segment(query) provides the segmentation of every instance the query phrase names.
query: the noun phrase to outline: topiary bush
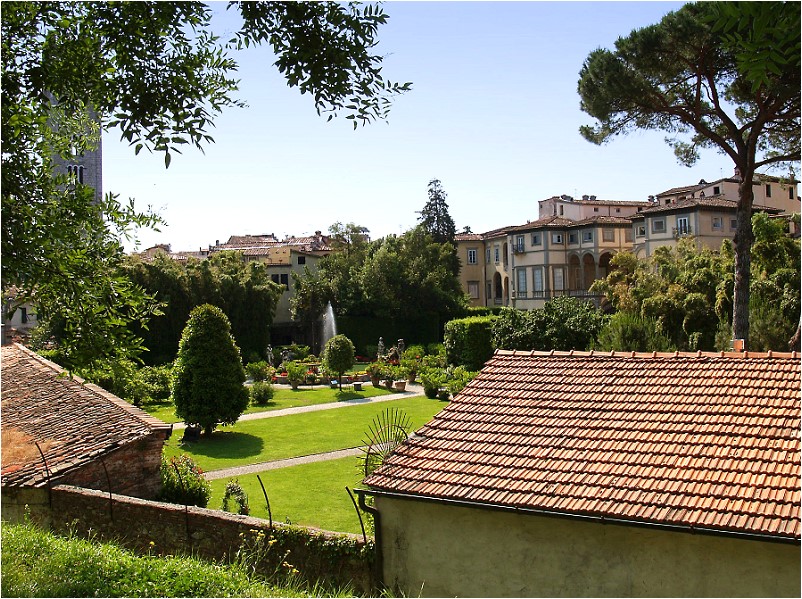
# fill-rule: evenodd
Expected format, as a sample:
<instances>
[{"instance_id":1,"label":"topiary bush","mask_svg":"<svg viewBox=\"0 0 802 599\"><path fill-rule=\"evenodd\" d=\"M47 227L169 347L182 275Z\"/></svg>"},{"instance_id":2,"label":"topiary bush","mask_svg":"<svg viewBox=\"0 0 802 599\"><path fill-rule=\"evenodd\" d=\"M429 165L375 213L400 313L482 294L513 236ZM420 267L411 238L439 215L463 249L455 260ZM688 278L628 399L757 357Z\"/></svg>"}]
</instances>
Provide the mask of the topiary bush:
<instances>
[{"instance_id":1,"label":"topiary bush","mask_svg":"<svg viewBox=\"0 0 802 599\"><path fill-rule=\"evenodd\" d=\"M239 351L232 335L229 320L220 308L207 304L193 308L182 336L173 372L171 395L176 407L176 415L189 425L199 425L208 436L218 424L233 424L248 406L249 394L244 384L246 378Z\"/></svg>"},{"instance_id":2,"label":"topiary bush","mask_svg":"<svg viewBox=\"0 0 802 599\"><path fill-rule=\"evenodd\" d=\"M355 349L353 344L349 338L342 334L338 334L329 339L326 344L323 355L323 365L328 372L333 372L338 374L338 384L341 391L342 388L342 378L344 373L354 365L355 361Z\"/></svg>"},{"instance_id":3,"label":"topiary bush","mask_svg":"<svg viewBox=\"0 0 802 599\"><path fill-rule=\"evenodd\" d=\"M265 381L256 381L250 388L250 397L252 405L265 406L274 398L274 388L271 382Z\"/></svg>"},{"instance_id":4,"label":"topiary bush","mask_svg":"<svg viewBox=\"0 0 802 599\"><path fill-rule=\"evenodd\" d=\"M168 458L162 457L160 472L162 484L160 499L166 502L184 505L192 505L200 507L207 507L211 494L211 485L203 475L203 471L186 453Z\"/></svg>"},{"instance_id":5,"label":"topiary bush","mask_svg":"<svg viewBox=\"0 0 802 599\"><path fill-rule=\"evenodd\" d=\"M444 345L447 359L450 364L464 366L470 370L480 370L486 361L492 357L494 349L492 343L492 326L497 317L493 316L473 316L467 318L455 319L446 323L444 331Z\"/></svg>"}]
</instances>

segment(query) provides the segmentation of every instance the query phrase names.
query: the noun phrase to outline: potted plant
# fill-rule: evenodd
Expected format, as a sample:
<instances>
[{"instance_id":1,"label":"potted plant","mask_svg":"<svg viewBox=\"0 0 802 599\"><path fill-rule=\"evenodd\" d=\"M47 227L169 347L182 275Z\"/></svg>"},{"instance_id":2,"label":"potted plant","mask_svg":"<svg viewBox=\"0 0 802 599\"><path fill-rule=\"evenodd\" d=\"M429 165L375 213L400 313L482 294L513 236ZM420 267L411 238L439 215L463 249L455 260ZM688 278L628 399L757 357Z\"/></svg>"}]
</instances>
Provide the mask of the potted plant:
<instances>
[{"instance_id":1,"label":"potted plant","mask_svg":"<svg viewBox=\"0 0 802 599\"><path fill-rule=\"evenodd\" d=\"M385 365L380 362L374 362L369 364L366 370L374 387L378 387L381 379L384 377Z\"/></svg>"},{"instance_id":2,"label":"potted plant","mask_svg":"<svg viewBox=\"0 0 802 599\"><path fill-rule=\"evenodd\" d=\"M390 374L393 381L393 385L396 391L403 392L406 386L409 373L408 369L401 365L391 367Z\"/></svg>"},{"instance_id":3,"label":"potted plant","mask_svg":"<svg viewBox=\"0 0 802 599\"><path fill-rule=\"evenodd\" d=\"M303 384L306 380L307 374L307 370L305 366L295 361L291 361L286 364L287 375L287 379L293 390L296 390L300 384Z\"/></svg>"}]
</instances>

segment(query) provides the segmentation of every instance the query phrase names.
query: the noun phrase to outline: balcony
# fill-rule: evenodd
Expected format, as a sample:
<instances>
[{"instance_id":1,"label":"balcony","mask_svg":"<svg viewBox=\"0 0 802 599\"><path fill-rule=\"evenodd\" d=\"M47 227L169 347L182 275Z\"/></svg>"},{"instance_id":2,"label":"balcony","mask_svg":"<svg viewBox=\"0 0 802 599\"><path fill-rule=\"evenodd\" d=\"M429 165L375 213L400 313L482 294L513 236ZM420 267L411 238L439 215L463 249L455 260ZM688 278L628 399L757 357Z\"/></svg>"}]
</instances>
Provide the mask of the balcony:
<instances>
[{"instance_id":1,"label":"balcony","mask_svg":"<svg viewBox=\"0 0 802 599\"><path fill-rule=\"evenodd\" d=\"M687 236L693 235L692 229L690 225L681 225L673 228L672 232L675 239L678 239L682 237Z\"/></svg>"}]
</instances>

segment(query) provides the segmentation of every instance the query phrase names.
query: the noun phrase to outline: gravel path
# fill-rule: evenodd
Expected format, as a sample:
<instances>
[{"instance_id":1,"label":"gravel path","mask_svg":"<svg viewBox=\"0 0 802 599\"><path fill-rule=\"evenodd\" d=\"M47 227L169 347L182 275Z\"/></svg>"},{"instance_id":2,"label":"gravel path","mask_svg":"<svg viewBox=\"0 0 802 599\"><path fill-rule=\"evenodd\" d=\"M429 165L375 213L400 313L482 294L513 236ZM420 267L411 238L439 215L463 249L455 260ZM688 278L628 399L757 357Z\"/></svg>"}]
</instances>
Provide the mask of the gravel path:
<instances>
[{"instance_id":1,"label":"gravel path","mask_svg":"<svg viewBox=\"0 0 802 599\"><path fill-rule=\"evenodd\" d=\"M263 462L241 466L204 472L206 479L211 480L233 477L302 464L330 460L359 455L363 450L359 447L352 447L330 452L314 454L267 462ZM261 419L317 411L342 408L351 406L385 402L422 395L423 389L421 384L408 384L404 392L375 397L355 399L329 403L247 414L240 417L239 421ZM186 426L182 423L173 425L175 430L181 429Z\"/></svg>"}]
</instances>

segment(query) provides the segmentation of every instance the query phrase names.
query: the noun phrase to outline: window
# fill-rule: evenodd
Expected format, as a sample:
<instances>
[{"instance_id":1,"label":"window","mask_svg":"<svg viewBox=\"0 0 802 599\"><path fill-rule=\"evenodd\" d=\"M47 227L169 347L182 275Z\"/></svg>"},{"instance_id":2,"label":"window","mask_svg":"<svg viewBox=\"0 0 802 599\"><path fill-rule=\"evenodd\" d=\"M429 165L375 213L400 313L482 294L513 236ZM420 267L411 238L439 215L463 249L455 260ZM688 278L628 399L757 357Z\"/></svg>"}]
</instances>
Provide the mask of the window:
<instances>
[{"instance_id":1,"label":"window","mask_svg":"<svg viewBox=\"0 0 802 599\"><path fill-rule=\"evenodd\" d=\"M582 236L582 241L585 242L592 242L593 240L593 232L594 231L591 230L587 231L583 231Z\"/></svg>"},{"instance_id":2,"label":"window","mask_svg":"<svg viewBox=\"0 0 802 599\"><path fill-rule=\"evenodd\" d=\"M765 187L765 194L767 198L770 198L771 196L771 186L770 184L766 184Z\"/></svg>"},{"instance_id":3,"label":"window","mask_svg":"<svg viewBox=\"0 0 802 599\"><path fill-rule=\"evenodd\" d=\"M488 248L486 250L486 263L488 263L488 265L491 261L491 250L492 249Z\"/></svg>"},{"instance_id":4,"label":"window","mask_svg":"<svg viewBox=\"0 0 802 599\"><path fill-rule=\"evenodd\" d=\"M532 243L533 246L537 246L541 245L541 234L539 233L532 233L531 239Z\"/></svg>"},{"instance_id":5,"label":"window","mask_svg":"<svg viewBox=\"0 0 802 599\"><path fill-rule=\"evenodd\" d=\"M713 230L719 230L719 231L723 229L723 221L722 217L716 216L715 215L712 219L712 226Z\"/></svg>"},{"instance_id":6,"label":"window","mask_svg":"<svg viewBox=\"0 0 802 599\"><path fill-rule=\"evenodd\" d=\"M299 255L297 258L297 264L300 265L305 265L306 263L306 256Z\"/></svg>"},{"instance_id":7,"label":"window","mask_svg":"<svg viewBox=\"0 0 802 599\"><path fill-rule=\"evenodd\" d=\"M624 231L625 242L632 242L633 240L633 232L632 228L626 228Z\"/></svg>"},{"instance_id":8,"label":"window","mask_svg":"<svg viewBox=\"0 0 802 599\"><path fill-rule=\"evenodd\" d=\"M538 267L533 270L533 282L534 286L533 288L535 292L541 293L544 291L543 280L543 268Z\"/></svg>"},{"instance_id":9,"label":"window","mask_svg":"<svg viewBox=\"0 0 802 599\"><path fill-rule=\"evenodd\" d=\"M497 265L500 261L499 246L495 246L494 249L494 254L495 262Z\"/></svg>"},{"instance_id":10,"label":"window","mask_svg":"<svg viewBox=\"0 0 802 599\"><path fill-rule=\"evenodd\" d=\"M636 237L645 237L646 235L646 226L644 225L637 225L636 228Z\"/></svg>"},{"instance_id":11,"label":"window","mask_svg":"<svg viewBox=\"0 0 802 599\"><path fill-rule=\"evenodd\" d=\"M686 235L690 233L690 230L688 217L677 217L676 222L676 231L678 235Z\"/></svg>"},{"instance_id":12,"label":"window","mask_svg":"<svg viewBox=\"0 0 802 599\"><path fill-rule=\"evenodd\" d=\"M563 237L562 233L553 233L552 236L552 243L555 244L563 244Z\"/></svg>"},{"instance_id":13,"label":"window","mask_svg":"<svg viewBox=\"0 0 802 599\"><path fill-rule=\"evenodd\" d=\"M615 211L616 213L620 213L621 211L621 209L620 208L616 208Z\"/></svg>"},{"instance_id":14,"label":"window","mask_svg":"<svg viewBox=\"0 0 802 599\"><path fill-rule=\"evenodd\" d=\"M278 284L280 279L278 274L272 274L271 277L272 282L276 283Z\"/></svg>"},{"instance_id":15,"label":"window","mask_svg":"<svg viewBox=\"0 0 802 599\"><path fill-rule=\"evenodd\" d=\"M733 232L734 231L737 229L737 218L731 218L730 221L730 228Z\"/></svg>"},{"instance_id":16,"label":"window","mask_svg":"<svg viewBox=\"0 0 802 599\"><path fill-rule=\"evenodd\" d=\"M492 297L492 284L490 281L486 281L486 298L488 298Z\"/></svg>"},{"instance_id":17,"label":"window","mask_svg":"<svg viewBox=\"0 0 802 599\"><path fill-rule=\"evenodd\" d=\"M576 244L578 239L577 233L575 232L570 232L568 236L568 240L569 244Z\"/></svg>"},{"instance_id":18,"label":"window","mask_svg":"<svg viewBox=\"0 0 802 599\"><path fill-rule=\"evenodd\" d=\"M517 292L520 296L525 297L527 293L527 285L526 268L516 268L517 276Z\"/></svg>"},{"instance_id":19,"label":"window","mask_svg":"<svg viewBox=\"0 0 802 599\"><path fill-rule=\"evenodd\" d=\"M593 209L594 213L598 213L599 212L599 208L598 207L594 207Z\"/></svg>"},{"instance_id":20,"label":"window","mask_svg":"<svg viewBox=\"0 0 802 599\"><path fill-rule=\"evenodd\" d=\"M20 308L21 314L21 321L23 324L28 322L28 318L27 309L26 307L22 307Z\"/></svg>"},{"instance_id":21,"label":"window","mask_svg":"<svg viewBox=\"0 0 802 599\"><path fill-rule=\"evenodd\" d=\"M561 205L559 208L559 214L562 216L564 213L564 207Z\"/></svg>"},{"instance_id":22,"label":"window","mask_svg":"<svg viewBox=\"0 0 802 599\"><path fill-rule=\"evenodd\" d=\"M475 249L468 249L467 252L467 263L470 264L477 264L478 259L477 256L477 250Z\"/></svg>"},{"instance_id":23,"label":"window","mask_svg":"<svg viewBox=\"0 0 802 599\"><path fill-rule=\"evenodd\" d=\"M614 229L610 228L604 228L603 231L603 241L608 242L614 242L615 240L615 233Z\"/></svg>"},{"instance_id":24,"label":"window","mask_svg":"<svg viewBox=\"0 0 802 599\"><path fill-rule=\"evenodd\" d=\"M287 274L281 274L280 277L280 284L284 286L287 291L289 288L289 282L288 284L289 279L289 275Z\"/></svg>"},{"instance_id":25,"label":"window","mask_svg":"<svg viewBox=\"0 0 802 599\"><path fill-rule=\"evenodd\" d=\"M564 290L564 272L562 267L554 268L554 287L555 291L560 291Z\"/></svg>"},{"instance_id":26,"label":"window","mask_svg":"<svg viewBox=\"0 0 802 599\"><path fill-rule=\"evenodd\" d=\"M656 219L652 221L652 233L660 233L665 232L666 228L664 219Z\"/></svg>"},{"instance_id":27,"label":"window","mask_svg":"<svg viewBox=\"0 0 802 599\"><path fill-rule=\"evenodd\" d=\"M523 253L525 249L525 236L523 235L517 235L516 240L515 251L519 253Z\"/></svg>"},{"instance_id":28,"label":"window","mask_svg":"<svg viewBox=\"0 0 802 599\"><path fill-rule=\"evenodd\" d=\"M788 195L789 199L793 200L794 198L794 188L790 186L788 191L789 191Z\"/></svg>"},{"instance_id":29,"label":"window","mask_svg":"<svg viewBox=\"0 0 802 599\"><path fill-rule=\"evenodd\" d=\"M719 186L714 186L713 191L714 195L717 195L721 193L720 188Z\"/></svg>"},{"instance_id":30,"label":"window","mask_svg":"<svg viewBox=\"0 0 802 599\"><path fill-rule=\"evenodd\" d=\"M468 281L468 293L471 299L479 299L479 281Z\"/></svg>"}]
</instances>

